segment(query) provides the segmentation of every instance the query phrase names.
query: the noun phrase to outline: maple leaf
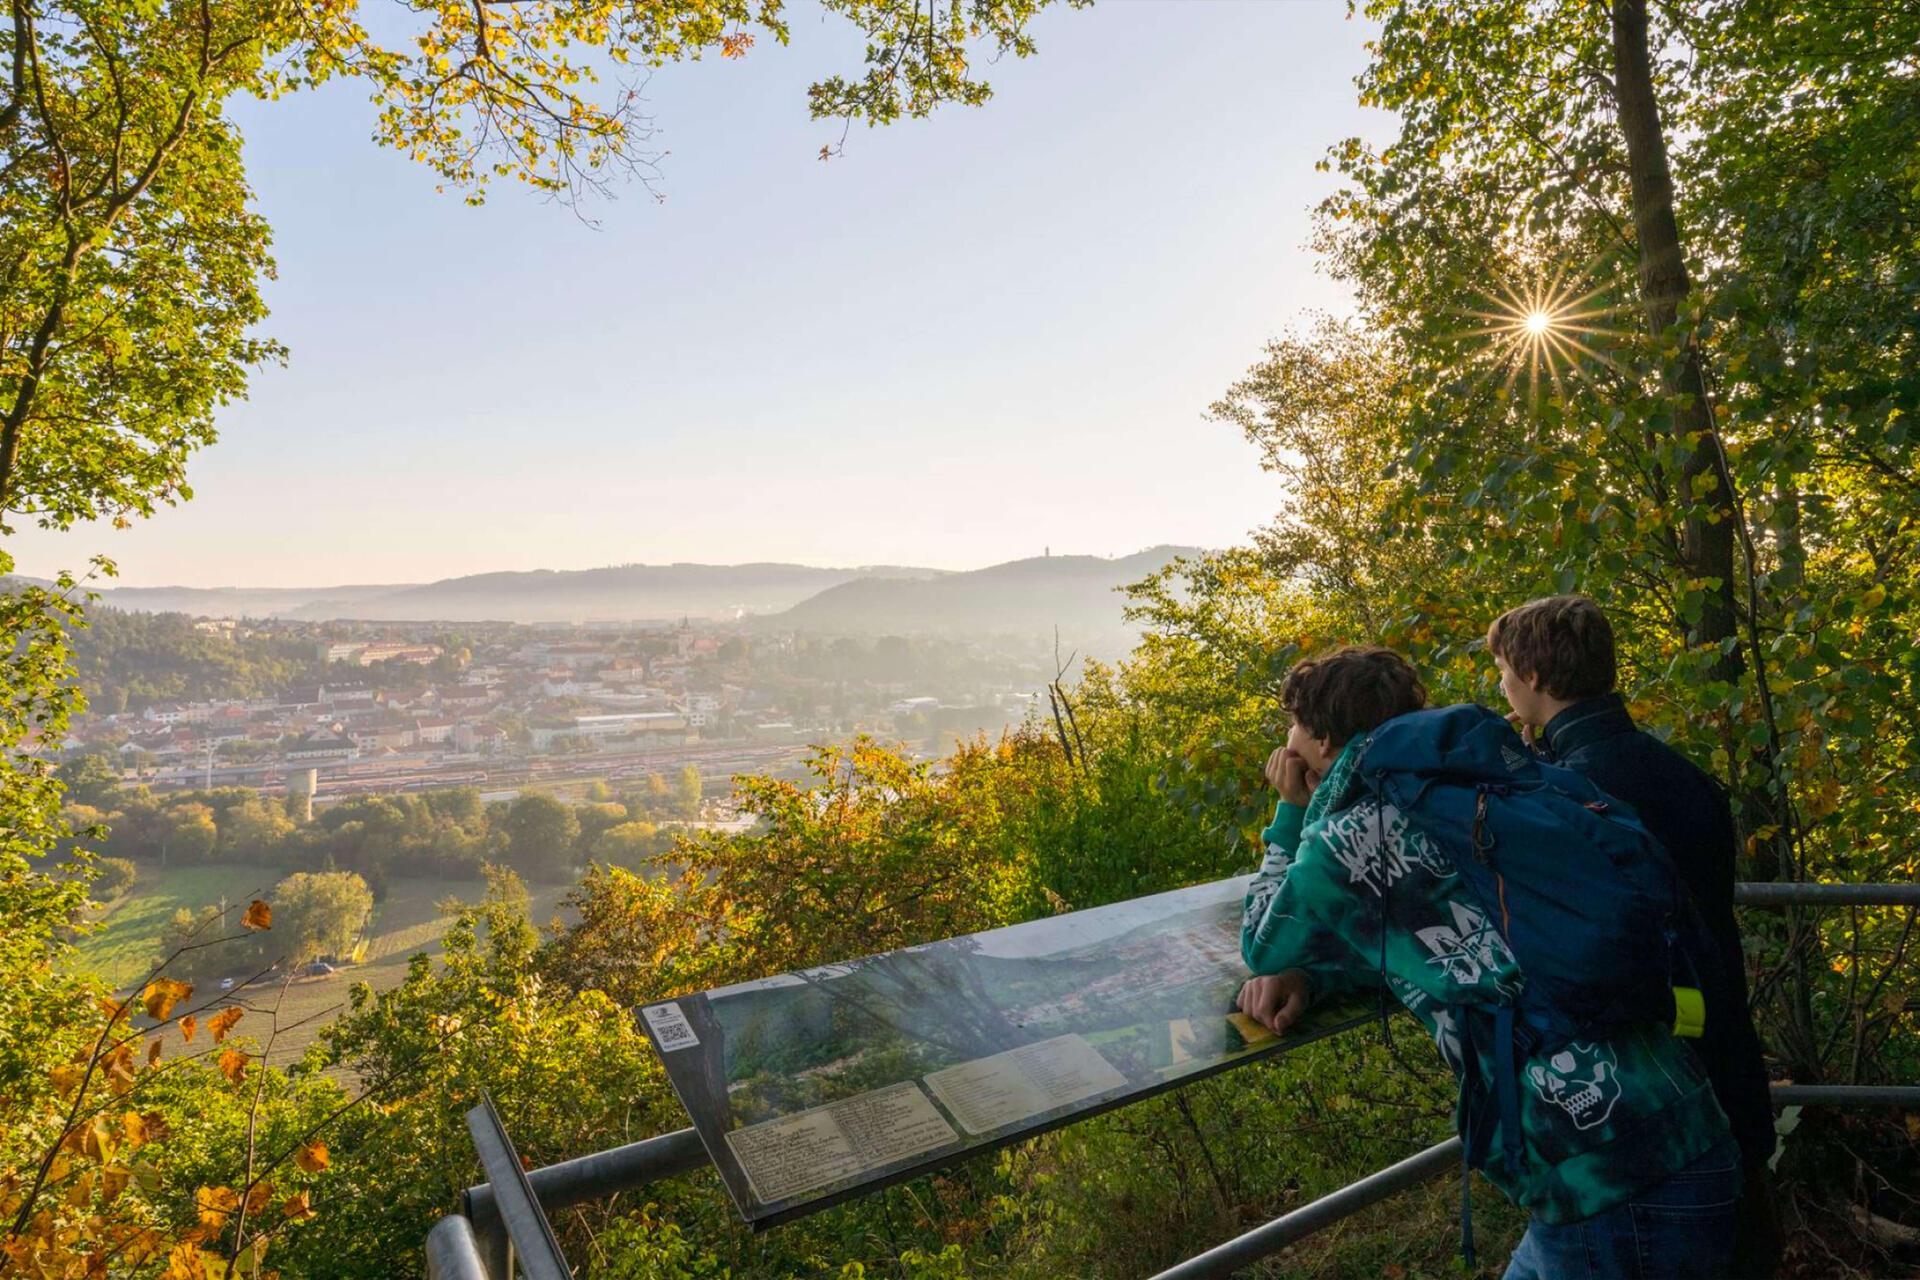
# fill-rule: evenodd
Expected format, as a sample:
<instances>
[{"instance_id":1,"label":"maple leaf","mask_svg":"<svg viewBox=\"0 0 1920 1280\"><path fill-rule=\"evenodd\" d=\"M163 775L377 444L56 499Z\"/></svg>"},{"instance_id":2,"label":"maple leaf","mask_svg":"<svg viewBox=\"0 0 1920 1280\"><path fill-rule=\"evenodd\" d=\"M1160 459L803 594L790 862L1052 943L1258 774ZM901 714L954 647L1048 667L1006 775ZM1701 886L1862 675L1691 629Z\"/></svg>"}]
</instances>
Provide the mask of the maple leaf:
<instances>
[{"instance_id":1,"label":"maple leaf","mask_svg":"<svg viewBox=\"0 0 1920 1280\"><path fill-rule=\"evenodd\" d=\"M165 1020L177 1004L191 995L193 989L191 985L167 978L160 978L147 985L141 996L146 1013L155 1020Z\"/></svg>"},{"instance_id":2,"label":"maple leaf","mask_svg":"<svg viewBox=\"0 0 1920 1280\"><path fill-rule=\"evenodd\" d=\"M240 922L242 926L251 930L266 930L271 928L272 913L269 904L262 900L255 899L251 903Z\"/></svg>"},{"instance_id":3,"label":"maple leaf","mask_svg":"<svg viewBox=\"0 0 1920 1280\"><path fill-rule=\"evenodd\" d=\"M227 1049L221 1055L218 1061L219 1070L235 1085L243 1084L249 1058L249 1054L233 1049Z\"/></svg>"},{"instance_id":4,"label":"maple leaf","mask_svg":"<svg viewBox=\"0 0 1920 1280\"><path fill-rule=\"evenodd\" d=\"M330 1163L329 1153L325 1143L316 1141L301 1147L295 1155L295 1165L304 1172L317 1173L326 1170Z\"/></svg>"},{"instance_id":5,"label":"maple leaf","mask_svg":"<svg viewBox=\"0 0 1920 1280\"><path fill-rule=\"evenodd\" d=\"M754 38L750 33L739 32L724 37L721 44L721 52L723 57L734 59L742 58L754 46Z\"/></svg>"},{"instance_id":6,"label":"maple leaf","mask_svg":"<svg viewBox=\"0 0 1920 1280\"><path fill-rule=\"evenodd\" d=\"M194 1015L189 1014L182 1017L179 1021L178 1026L182 1036L183 1042L191 1042L196 1034L198 1023Z\"/></svg>"},{"instance_id":7,"label":"maple leaf","mask_svg":"<svg viewBox=\"0 0 1920 1280\"><path fill-rule=\"evenodd\" d=\"M208 1026L216 1043L222 1043L233 1027L243 1016L244 1010L237 1006L229 1006L214 1014L208 1021Z\"/></svg>"}]
</instances>

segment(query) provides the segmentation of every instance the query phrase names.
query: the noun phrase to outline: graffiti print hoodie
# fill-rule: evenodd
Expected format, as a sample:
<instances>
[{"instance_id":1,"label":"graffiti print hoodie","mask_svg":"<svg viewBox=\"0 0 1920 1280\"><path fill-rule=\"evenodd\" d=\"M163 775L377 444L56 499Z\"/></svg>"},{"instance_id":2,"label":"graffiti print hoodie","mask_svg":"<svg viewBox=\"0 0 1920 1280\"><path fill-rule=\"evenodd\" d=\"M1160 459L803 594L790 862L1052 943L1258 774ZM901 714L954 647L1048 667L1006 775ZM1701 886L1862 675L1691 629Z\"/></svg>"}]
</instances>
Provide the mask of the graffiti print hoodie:
<instances>
[{"instance_id":1,"label":"graffiti print hoodie","mask_svg":"<svg viewBox=\"0 0 1920 1280\"><path fill-rule=\"evenodd\" d=\"M1254 974L1306 971L1317 1003L1385 985L1424 1026L1457 1079L1464 1077L1463 1043L1471 1043L1479 1065L1473 1097L1464 1091L1455 1124L1471 1122L1485 1151L1500 1152L1494 1080L1494 1007L1516 994L1524 978L1506 942L1455 873L1451 858L1354 778L1358 738L1331 767L1306 808L1282 802L1263 836L1267 854L1246 895L1242 955ZM1704 1156L1728 1135L1727 1123L1697 1062L1663 1027L1653 1026L1604 1042L1577 1042L1519 1063L1523 1168L1511 1176L1496 1157L1482 1171L1517 1204L1551 1223L1575 1221L1612 1208Z\"/></svg>"}]
</instances>

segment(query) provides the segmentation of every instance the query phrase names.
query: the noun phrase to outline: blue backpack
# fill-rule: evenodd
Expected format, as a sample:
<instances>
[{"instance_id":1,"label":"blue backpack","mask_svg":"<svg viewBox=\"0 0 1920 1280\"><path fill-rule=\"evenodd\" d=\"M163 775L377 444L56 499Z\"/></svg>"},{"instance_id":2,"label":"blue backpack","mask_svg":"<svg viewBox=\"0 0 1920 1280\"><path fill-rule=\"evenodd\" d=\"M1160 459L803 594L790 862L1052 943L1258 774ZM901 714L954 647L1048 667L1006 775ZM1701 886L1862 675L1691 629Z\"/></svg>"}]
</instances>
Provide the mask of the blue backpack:
<instances>
[{"instance_id":1,"label":"blue backpack","mask_svg":"<svg viewBox=\"0 0 1920 1280\"><path fill-rule=\"evenodd\" d=\"M1364 742L1355 772L1362 784L1450 855L1465 885L1496 926L1519 962L1523 983L1518 999L1495 1006L1495 1082L1504 1157L1516 1173L1521 1159L1518 1064L1537 1050L1555 1051L1574 1040L1607 1040L1635 1026L1676 1023L1676 980L1695 981L1690 903L1669 857L1627 805L1603 794L1585 777L1538 760L1506 721L1485 707L1467 704L1405 714L1379 725ZM1463 1109L1462 1125L1469 1163L1480 1164L1486 1152L1488 1116L1474 1120ZM1474 1084L1479 1059L1468 1045L1463 1100Z\"/></svg>"}]
</instances>

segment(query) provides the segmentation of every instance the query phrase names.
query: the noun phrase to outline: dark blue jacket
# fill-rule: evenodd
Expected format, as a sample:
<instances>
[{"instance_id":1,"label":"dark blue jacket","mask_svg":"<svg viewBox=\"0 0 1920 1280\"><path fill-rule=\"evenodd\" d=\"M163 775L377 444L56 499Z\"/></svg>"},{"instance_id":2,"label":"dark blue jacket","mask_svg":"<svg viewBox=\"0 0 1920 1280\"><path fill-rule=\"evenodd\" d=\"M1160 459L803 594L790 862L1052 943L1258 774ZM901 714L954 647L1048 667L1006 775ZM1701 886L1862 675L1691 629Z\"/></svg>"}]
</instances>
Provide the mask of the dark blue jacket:
<instances>
[{"instance_id":1,"label":"dark blue jacket","mask_svg":"<svg viewBox=\"0 0 1920 1280\"><path fill-rule=\"evenodd\" d=\"M1767 1073L1749 1008L1744 959L1733 909L1737 838L1727 795L1716 781L1662 741L1637 728L1619 695L1610 694L1578 702L1553 718L1545 728L1542 745L1548 758L1588 777L1604 791L1632 805L1649 831L1669 850L1711 937L1721 964L1702 978L1707 1011L1706 1033L1694 1043L1748 1163L1767 1159L1774 1151L1775 1133Z\"/></svg>"}]
</instances>

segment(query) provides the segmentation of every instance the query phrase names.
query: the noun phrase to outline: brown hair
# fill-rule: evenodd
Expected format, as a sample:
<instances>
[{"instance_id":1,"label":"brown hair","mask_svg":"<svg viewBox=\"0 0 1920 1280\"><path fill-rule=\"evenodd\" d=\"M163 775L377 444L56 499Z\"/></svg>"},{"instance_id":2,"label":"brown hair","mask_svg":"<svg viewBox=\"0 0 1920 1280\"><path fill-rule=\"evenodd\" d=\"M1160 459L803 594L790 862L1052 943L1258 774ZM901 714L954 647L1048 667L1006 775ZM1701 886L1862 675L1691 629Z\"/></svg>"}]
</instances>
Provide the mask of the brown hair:
<instances>
[{"instance_id":1,"label":"brown hair","mask_svg":"<svg viewBox=\"0 0 1920 1280\"><path fill-rule=\"evenodd\" d=\"M1398 653L1382 647L1349 645L1297 663L1287 674L1281 693L1282 707L1315 738L1327 738L1336 747L1396 716L1423 708L1427 694L1412 665Z\"/></svg>"},{"instance_id":2,"label":"brown hair","mask_svg":"<svg viewBox=\"0 0 1920 1280\"><path fill-rule=\"evenodd\" d=\"M1556 699L1575 700L1613 692L1618 677L1613 633L1603 610L1585 595L1562 595L1533 600L1500 616L1489 626L1486 647L1520 677Z\"/></svg>"}]
</instances>

